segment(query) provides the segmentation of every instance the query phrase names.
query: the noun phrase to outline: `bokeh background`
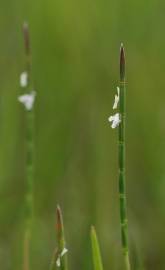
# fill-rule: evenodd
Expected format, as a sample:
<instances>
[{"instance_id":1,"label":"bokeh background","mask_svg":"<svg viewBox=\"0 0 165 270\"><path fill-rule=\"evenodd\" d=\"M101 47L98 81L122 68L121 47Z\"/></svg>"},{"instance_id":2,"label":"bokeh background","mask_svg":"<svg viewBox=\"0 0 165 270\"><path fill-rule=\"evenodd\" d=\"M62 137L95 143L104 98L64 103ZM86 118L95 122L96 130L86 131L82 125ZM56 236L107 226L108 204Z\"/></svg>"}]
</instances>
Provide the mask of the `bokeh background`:
<instances>
[{"instance_id":1,"label":"bokeh background","mask_svg":"<svg viewBox=\"0 0 165 270\"><path fill-rule=\"evenodd\" d=\"M25 192L25 111L16 99L22 90L19 85L19 77L25 66L25 61L21 26L24 20L28 21L30 26L33 61L33 74L37 96L35 107L35 121L36 163L34 191L35 201L35 215L31 253L32 269L49 269L49 265L56 242L55 231L55 209L58 202L63 211L70 269L92 270L90 238L89 233L91 224L95 224L100 242L105 269L123 270L123 263L120 242L117 165L117 130L112 130L107 120L112 113L112 106L119 78L119 44L123 42L126 50L127 66L127 128L126 135L127 153L126 164L129 226L129 236L131 252L132 270L165 270L164 256L165 250L165 89L165 37L163 29L165 4L163 0L138 1L104 0L29 0L25 1L17 0L0 1L0 111L0 269L5 270L22 270L23 209Z\"/></svg>"}]
</instances>

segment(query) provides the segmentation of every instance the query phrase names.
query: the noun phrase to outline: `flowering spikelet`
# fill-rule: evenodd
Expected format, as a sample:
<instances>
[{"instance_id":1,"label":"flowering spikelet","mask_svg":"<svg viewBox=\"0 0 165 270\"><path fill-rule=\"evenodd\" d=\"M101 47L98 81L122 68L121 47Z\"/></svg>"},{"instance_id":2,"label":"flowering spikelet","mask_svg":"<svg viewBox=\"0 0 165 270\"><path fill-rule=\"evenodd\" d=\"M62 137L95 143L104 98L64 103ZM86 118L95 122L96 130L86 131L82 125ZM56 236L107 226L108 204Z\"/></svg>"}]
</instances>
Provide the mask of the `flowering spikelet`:
<instances>
[{"instance_id":1,"label":"flowering spikelet","mask_svg":"<svg viewBox=\"0 0 165 270\"><path fill-rule=\"evenodd\" d=\"M22 103L25 107L26 110L28 111L32 110L34 103L36 95L36 92L34 91L30 92L32 93L22 95L18 97L18 101Z\"/></svg>"}]
</instances>

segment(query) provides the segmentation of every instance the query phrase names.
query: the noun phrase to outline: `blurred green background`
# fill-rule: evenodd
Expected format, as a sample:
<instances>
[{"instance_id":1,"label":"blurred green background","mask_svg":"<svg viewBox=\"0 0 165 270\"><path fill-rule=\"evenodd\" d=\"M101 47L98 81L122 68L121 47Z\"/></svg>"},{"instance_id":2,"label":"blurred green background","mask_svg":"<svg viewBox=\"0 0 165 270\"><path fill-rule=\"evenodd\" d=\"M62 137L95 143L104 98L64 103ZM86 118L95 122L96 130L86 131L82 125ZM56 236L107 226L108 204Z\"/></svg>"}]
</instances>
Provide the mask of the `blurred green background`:
<instances>
[{"instance_id":1,"label":"blurred green background","mask_svg":"<svg viewBox=\"0 0 165 270\"><path fill-rule=\"evenodd\" d=\"M22 263L23 220L22 215L25 192L25 111L16 99L21 92L19 84L19 75L24 70L25 62L21 24L27 19L30 26L33 61L33 74L37 96L35 111L36 133L35 137L36 143L35 202L35 216L32 245L32 269L47 270L56 243L55 234L55 213L56 203L60 204L63 211L67 243L70 269L92 270L90 239L89 235L90 225L95 224L100 242L105 269L123 270L123 263L120 242L117 165L117 130L112 130L107 120L111 112L119 76L119 44L123 42L126 50L127 66L127 155L126 162L129 227L129 236L131 251L132 269L139 270L145 269L156 270L165 270L164 254L165 250L165 88L165 36L163 31L165 2L153 0L148 1L114 0L46 0L25 1L17 0L1 0L0 19L0 129L0 269L5 270L20 270Z\"/></svg>"}]
</instances>

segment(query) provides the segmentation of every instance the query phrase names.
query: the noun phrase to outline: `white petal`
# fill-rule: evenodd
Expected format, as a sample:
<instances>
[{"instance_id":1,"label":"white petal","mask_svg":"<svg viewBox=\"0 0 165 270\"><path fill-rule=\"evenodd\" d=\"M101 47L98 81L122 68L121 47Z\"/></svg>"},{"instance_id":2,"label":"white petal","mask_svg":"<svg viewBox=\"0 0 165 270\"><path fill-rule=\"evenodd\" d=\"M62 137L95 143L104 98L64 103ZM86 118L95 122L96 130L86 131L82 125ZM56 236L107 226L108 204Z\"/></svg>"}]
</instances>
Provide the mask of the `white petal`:
<instances>
[{"instance_id":1,"label":"white petal","mask_svg":"<svg viewBox=\"0 0 165 270\"><path fill-rule=\"evenodd\" d=\"M68 252L68 249L64 248L61 253L61 257L66 253Z\"/></svg>"},{"instance_id":2,"label":"white petal","mask_svg":"<svg viewBox=\"0 0 165 270\"><path fill-rule=\"evenodd\" d=\"M113 109L117 109L118 104L119 100L120 89L121 88L117 87L117 95L115 95L115 99L113 107Z\"/></svg>"},{"instance_id":3,"label":"white petal","mask_svg":"<svg viewBox=\"0 0 165 270\"><path fill-rule=\"evenodd\" d=\"M65 255L63 254L65 254L69 251L68 250L67 248L64 248L61 253L62 254L59 254L57 259L56 262L57 267L60 267L61 265L61 257Z\"/></svg>"},{"instance_id":4,"label":"white petal","mask_svg":"<svg viewBox=\"0 0 165 270\"><path fill-rule=\"evenodd\" d=\"M114 120L112 119L115 117L111 116L108 118L109 123L110 122Z\"/></svg>"},{"instance_id":5,"label":"white petal","mask_svg":"<svg viewBox=\"0 0 165 270\"><path fill-rule=\"evenodd\" d=\"M26 87L28 84L28 73L25 71L21 73L20 78L20 86L22 87Z\"/></svg>"},{"instance_id":6,"label":"white petal","mask_svg":"<svg viewBox=\"0 0 165 270\"><path fill-rule=\"evenodd\" d=\"M118 97L120 94L120 89L121 88L117 87L117 91Z\"/></svg>"},{"instance_id":7,"label":"white petal","mask_svg":"<svg viewBox=\"0 0 165 270\"><path fill-rule=\"evenodd\" d=\"M115 95L115 99L113 107L113 109L117 109L117 107L119 100L119 96Z\"/></svg>"},{"instance_id":8,"label":"white petal","mask_svg":"<svg viewBox=\"0 0 165 270\"><path fill-rule=\"evenodd\" d=\"M108 118L109 122L112 122L111 126L113 129L117 127L117 125L118 127L121 121L120 118L119 113L114 114L116 115L111 116Z\"/></svg>"},{"instance_id":9,"label":"white petal","mask_svg":"<svg viewBox=\"0 0 165 270\"><path fill-rule=\"evenodd\" d=\"M19 96L18 99L25 107L25 109L29 111L30 110L34 107L33 106L35 99L36 93L37 92L33 91L29 94L27 94Z\"/></svg>"},{"instance_id":10,"label":"white petal","mask_svg":"<svg viewBox=\"0 0 165 270\"><path fill-rule=\"evenodd\" d=\"M61 263L59 255L56 261L57 268L58 267L60 267Z\"/></svg>"}]
</instances>

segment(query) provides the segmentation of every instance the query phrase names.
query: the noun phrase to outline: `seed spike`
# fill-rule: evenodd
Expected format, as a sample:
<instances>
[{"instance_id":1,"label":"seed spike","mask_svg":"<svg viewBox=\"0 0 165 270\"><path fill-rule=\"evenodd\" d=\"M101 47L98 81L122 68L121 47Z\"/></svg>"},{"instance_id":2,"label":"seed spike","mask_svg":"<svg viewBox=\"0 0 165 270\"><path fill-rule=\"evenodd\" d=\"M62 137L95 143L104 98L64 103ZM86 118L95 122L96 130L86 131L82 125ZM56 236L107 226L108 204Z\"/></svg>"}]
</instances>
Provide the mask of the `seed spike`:
<instances>
[{"instance_id":1,"label":"seed spike","mask_svg":"<svg viewBox=\"0 0 165 270\"><path fill-rule=\"evenodd\" d=\"M123 43L121 43L120 50L120 81L123 81L125 78L125 53Z\"/></svg>"},{"instance_id":2,"label":"seed spike","mask_svg":"<svg viewBox=\"0 0 165 270\"><path fill-rule=\"evenodd\" d=\"M30 54L30 37L29 30L29 26L27 22L24 22L23 25L23 33L24 41L25 53L28 57Z\"/></svg>"}]
</instances>

